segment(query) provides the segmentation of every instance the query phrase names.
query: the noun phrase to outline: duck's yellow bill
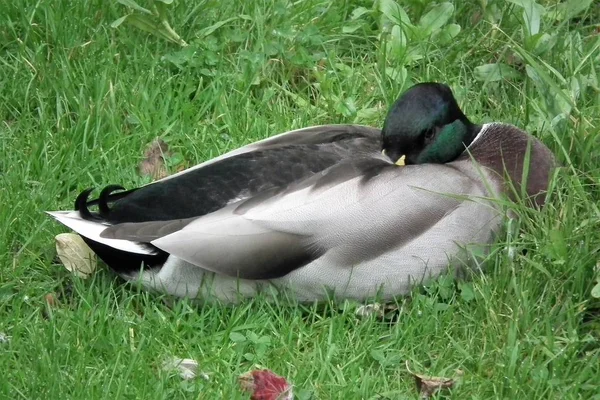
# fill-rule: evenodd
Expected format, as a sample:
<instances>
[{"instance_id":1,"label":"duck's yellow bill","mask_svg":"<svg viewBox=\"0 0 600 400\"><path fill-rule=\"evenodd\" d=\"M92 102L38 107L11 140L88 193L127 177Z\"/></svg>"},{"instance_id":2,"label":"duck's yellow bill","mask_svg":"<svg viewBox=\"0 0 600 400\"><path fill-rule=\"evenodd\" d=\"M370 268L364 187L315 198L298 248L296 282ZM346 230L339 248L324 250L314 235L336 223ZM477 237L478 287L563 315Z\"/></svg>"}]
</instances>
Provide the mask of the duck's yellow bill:
<instances>
[{"instance_id":1,"label":"duck's yellow bill","mask_svg":"<svg viewBox=\"0 0 600 400\"><path fill-rule=\"evenodd\" d=\"M395 163L396 165L401 166L405 166L405 160L406 156L404 155L403 154ZM386 156L386 152L384 148L382 151L382 155Z\"/></svg>"}]
</instances>

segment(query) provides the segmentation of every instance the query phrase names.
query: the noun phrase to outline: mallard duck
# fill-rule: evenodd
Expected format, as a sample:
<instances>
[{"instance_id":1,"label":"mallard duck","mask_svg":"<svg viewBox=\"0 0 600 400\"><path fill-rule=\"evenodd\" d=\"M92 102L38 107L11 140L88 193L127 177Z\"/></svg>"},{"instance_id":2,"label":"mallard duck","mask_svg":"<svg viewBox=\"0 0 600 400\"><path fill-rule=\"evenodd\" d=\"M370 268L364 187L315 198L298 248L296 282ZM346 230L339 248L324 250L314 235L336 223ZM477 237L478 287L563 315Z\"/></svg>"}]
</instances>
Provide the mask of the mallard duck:
<instances>
[{"instance_id":1,"label":"mallard duck","mask_svg":"<svg viewBox=\"0 0 600 400\"><path fill-rule=\"evenodd\" d=\"M149 288L175 296L232 302L261 293L288 294L299 301L318 301L333 297L362 300L377 296L384 301L408 293L415 284L444 272L453 261L462 262L467 246L491 243L504 218L493 200L519 191L525 159L532 165L524 190L536 206L541 206L555 157L542 143L514 126L498 123L475 125L462 113L448 85L424 82L409 89L391 106L382 130L354 125L324 126L295 131L252 144L160 181L137 189L115 192L118 187L107 186L96 200L88 201L90 190L83 191L75 202L75 211L49 213L59 221L80 234L101 259L128 281L137 281ZM97 204L98 212L90 212L89 207Z\"/></svg>"}]
</instances>

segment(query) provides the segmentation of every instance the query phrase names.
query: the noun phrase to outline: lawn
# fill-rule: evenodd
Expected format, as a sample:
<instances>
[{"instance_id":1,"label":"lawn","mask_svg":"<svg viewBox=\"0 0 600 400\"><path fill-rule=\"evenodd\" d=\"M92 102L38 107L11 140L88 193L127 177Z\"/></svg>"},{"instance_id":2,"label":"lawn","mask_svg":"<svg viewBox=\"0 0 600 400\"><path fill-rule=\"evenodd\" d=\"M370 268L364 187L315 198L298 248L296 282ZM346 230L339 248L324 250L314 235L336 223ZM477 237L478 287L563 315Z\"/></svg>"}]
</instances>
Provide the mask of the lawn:
<instances>
[{"instance_id":1,"label":"lawn","mask_svg":"<svg viewBox=\"0 0 600 400\"><path fill-rule=\"evenodd\" d=\"M256 367L269 368L291 380L297 399L395 399L420 397L405 362L416 372L454 378L461 371L456 387L439 395L458 399L517 398L522 399L571 398L600 399L600 303L592 290L600 277L597 265L600 246L600 142L600 93L597 68L600 63L600 7L591 1L495 0L477 2L399 1L339 0L221 0L158 2L139 0L141 7L159 6L173 30L147 23L151 33L138 29L152 16L114 1L0 1L0 398L5 399L222 399L249 398L238 389L237 376ZM428 79L450 84L466 114L475 122L503 121L525 128L553 150L564 167L555 175L547 206L539 213L515 204L514 211L522 218L515 234L502 234L495 249L468 280L455 283L449 276L415 288L410 300L400 299L395 323L355 317L356 304L340 302L316 305L272 303L256 298L231 308L217 304L198 306L187 300L171 301L124 284L103 267L87 281L69 274L56 259L54 235L66 231L42 211L70 208L77 194L86 187L120 184L130 188L150 181L138 168L148 145L158 136L170 146L166 166L171 173L245 144L294 128L325 123L358 123L381 127L387 108L403 89ZM172 356L196 359L208 379L182 380L176 373L162 370L162 362ZM132 13L121 25L112 22Z\"/></svg>"}]
</instances>

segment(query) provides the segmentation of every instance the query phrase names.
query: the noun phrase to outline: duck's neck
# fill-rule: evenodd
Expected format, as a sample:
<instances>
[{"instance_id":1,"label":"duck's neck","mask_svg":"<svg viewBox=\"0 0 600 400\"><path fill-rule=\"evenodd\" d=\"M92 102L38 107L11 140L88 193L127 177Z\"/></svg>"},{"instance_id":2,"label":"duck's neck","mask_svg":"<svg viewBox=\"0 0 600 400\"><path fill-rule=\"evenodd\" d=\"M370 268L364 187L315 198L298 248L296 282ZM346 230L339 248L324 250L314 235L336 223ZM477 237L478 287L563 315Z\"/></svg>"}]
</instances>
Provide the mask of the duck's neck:
<instances>
[{"instance_id":1,"label":"duck's neck","mask_svg":"<svg viewBox=\"0 0 600 400\"><path fill-rule=\"evenodd\" d=\"M493 123L484 125L460 159L472 157L481 165L490 169L502 177L507 177L519 194L521 193L522 181L526 181L526 194L532 198L537 206L543 205L551 171L556 162L553 155L546 146L532 136L512 125ZM516 197L508 181L505 190L510 197ZM528 171L527 177L523 177L524 168Z\"/></svg>"}]
</instances>

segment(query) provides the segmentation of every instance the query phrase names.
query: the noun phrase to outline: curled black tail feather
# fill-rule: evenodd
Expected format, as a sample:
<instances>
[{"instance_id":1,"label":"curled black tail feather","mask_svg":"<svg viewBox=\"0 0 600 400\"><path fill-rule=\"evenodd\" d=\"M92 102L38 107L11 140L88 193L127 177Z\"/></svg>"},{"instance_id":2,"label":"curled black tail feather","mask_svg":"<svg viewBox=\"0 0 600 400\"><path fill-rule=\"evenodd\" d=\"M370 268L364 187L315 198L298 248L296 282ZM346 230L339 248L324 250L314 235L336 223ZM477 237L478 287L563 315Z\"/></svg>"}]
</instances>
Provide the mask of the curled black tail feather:
<instances>
[{"instance_id":1,"label":"curled black tail feather","mask_svg":"<svg viewBox=\"0 0 600 400\"><path fill-rule=\"evenodd\" d=\"M86 220L93 220L95 221L103 219L96 214L91 212L88 208L88 198L90 194L95 188L88 188L80 193L77 197L75 201L75 210L79 211L82 218Z\"/></svg>"},{"instance_id":2,"label":"curled black tail feather","mask_svg":"<svg viewBox=\"0 0 600 400\"><path fill-rule=\"evenodd\" d=\"M108 202L113 199L109 198L112 192L119 190L124 192L125 188L119 185L107 185L101 192L97 200L99 209L99 215L103 218L108 218L110 211L110 207L109 209Z\"/></svg>"},{"instance_id":3,"label":"curled black tail feather","mask_svg":"<svg viewBox=\"0 0 600 400\"><path fill-rule=\"evenodd\" d=\"M89 200L89 195L95 188L89 188L81 192L75 200L75 210L79 211L82 218L86 220L98 221L102 221L107 219L110 213L110 208L108 204L121 199L138 189L125 190L122 186L116 185L109 185L103 189L97 199ZM88 207L97 205L99 209L98 213L91 212ZM119 193L113 193L113 191L121 190Z\"/></svg>"},{"instance_id":4,"label":"curled black tail feather","mask_svg":"<svg viewBox=\"0 0 600 400\"><path fill-rule=\"evenodd\" d=\"M137 190L138 189L129 189L131 190L127 190L116 193L112 193L107 195L107 202L114 202L121 199L125 197L131 193ZM92 206L99 205L100 200L99 198L97 199L89 200L87 201L87 205L88 207ZM114 185L112 186L116 186L118 185Z\"/></svg>"}]
</instances>

